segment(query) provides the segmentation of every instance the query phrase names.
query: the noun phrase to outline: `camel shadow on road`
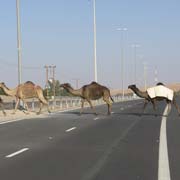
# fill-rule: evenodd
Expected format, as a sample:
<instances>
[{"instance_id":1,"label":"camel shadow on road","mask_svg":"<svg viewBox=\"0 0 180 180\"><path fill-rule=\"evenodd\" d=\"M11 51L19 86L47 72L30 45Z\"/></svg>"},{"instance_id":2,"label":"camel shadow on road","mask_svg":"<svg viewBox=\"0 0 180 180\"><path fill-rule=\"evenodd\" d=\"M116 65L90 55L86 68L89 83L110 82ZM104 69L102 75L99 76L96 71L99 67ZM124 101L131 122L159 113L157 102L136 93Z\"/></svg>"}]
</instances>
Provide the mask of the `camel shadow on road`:
<instances>
[{"instance_id":1,"label":"camel shadow on road","mask_svg":"<svg viewBox=\"0 0 180 180\"><path fill-rule=\"evenodd\" d=\"M63 114L70 114L79 116L90 115L94 115L95 117L99 116L103 116L101 115L106 116L108 115L105 113L97 112L97 114L95 114L92 112L83 112L81 115L79 111L70 111L68 112L63 112Z\"/></svg>"},{"instance_id":2,"label":"camel shadow on road","mask_svg":"<svg viewBox=\"0 0 180 180\"><path fill-rule=\"evenodd\" d=\"M167 115L165 115L158 113L157 114L151 113L140 113L136 112L128 113L123 112L119 113L113 113L116 114L125 116L128 115L136 116L140 117L147 116L160 117L167 117Z\"/></svg>"}]
</instances>

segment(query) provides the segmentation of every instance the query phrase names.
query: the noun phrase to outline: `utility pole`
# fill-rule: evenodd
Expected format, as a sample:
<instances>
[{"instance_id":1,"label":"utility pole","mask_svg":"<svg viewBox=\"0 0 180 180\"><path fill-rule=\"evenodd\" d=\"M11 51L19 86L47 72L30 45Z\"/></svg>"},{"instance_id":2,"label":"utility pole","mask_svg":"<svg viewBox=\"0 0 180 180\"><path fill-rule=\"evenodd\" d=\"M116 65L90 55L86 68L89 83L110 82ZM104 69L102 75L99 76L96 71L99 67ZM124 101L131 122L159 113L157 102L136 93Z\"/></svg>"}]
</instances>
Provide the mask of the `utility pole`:
<instances>
[{"instance_id":1,"label":"utility pole","mask_svg":"<svg viewBox=\"0 0 180 180\"><path fill-rule=\"evenodd\" d=\"M21 32L20 28L21 30L20 25L20 16L19 3L20 5L19 0L16 0L16 8L17 24L17 41L18 57L18 84L21 84L22 82L22 56L21 49L22 51L21 46Z\"/></svg>"},{"instance_id":2,"label":"utility pole","mask_svg":"<svg viewBox=\"0 0 180 180\"><path fill-rule=\"evenodd\" d=\"M158 72L157 67L155 67L154 76L155 74L154 81L155 79L155 84L159 83L158 82Z\"/></svg>"},{"instance_id":3,"label":"utility pole","mask_svg":"<svg viewBox=\"0 0 180 180\"><path fill-rule=\"evenodd\" d=\"M46 86L48 86L48 66L46 64L44 67L46 70Z\"/></svg>"},{"instance_id":4,"label":"utility pole","mask_svg":"<svg viewBox=\"0 0 180 180\"><path fill-rule=\"evenodd\" d=\"M145 61L143 65L144 65L144 88L146 91L147 87L147 66Z\"/></svg>"},{"instance_id":5,"label":"utility pole","mask_svg":"<svg viewBox=\"0 0 180 180\"><path fill-rule=\"evenodd\" d=\"M49 65L45 65L44 67L46 71L46 81L47 95L48 97L48 94L49 82L48 83L49 79L53 80L52 81L53 87L53 95L55 98L55 70L56 66L54 65L50 66L52 65L47 66ZM50 78L49 77L50 75Z\"/></svg>"},{"instance_id":6,"label":"utility pole","mask_svg":"<svg viewBox=\"0 0 180 180\"><path fill-rule=\"evenodd\" d=\"M53 95L55 99L55 94L56 96L55 91L55 84L56 86L55 77L55 70L56 66L52 66L53 71L52 69L53 77Z\"/></svg>"},{"instance_id":7,"label":"utility pole","mask_svg":"<svg viewBox=\"0 0 180 180\"><path fill-rule=\"evenodd\" d=\"M76 85L76 89L80 88L79 87L79 80L81 79L77 78L72 79L75 80Z\"/></svg>"},{"instance_id":8,"label":"utility pole","mask_svg":"<svg viewBox=\"0 0 180 180\"><path fill-rule=\"evenodd\" d=\"M97 79L97 60L96 45L96 2L97 1L93 0L93 20L94 24L93 22L94 28L94 78L95 82L99 81Z\"/></svg>"},{"instance_id":9,"label":"utility pole","mask_svg":"<svg viewBox=\"0 0 180 180\"><path fill-rule=\"evenodd\" d=\"M137 84L137 61L136 63L137 59L137 48L141 46L138 44L132 44L132 48L134 49L134 83Z\"/></svg>"},{"instance_id":10,"label":"utility pole","mask_svg":"<svg viewBox=\"0 0 180 180\"><path fill-rule=\"evenodd\" d=\"M122 86L122 98L124 101L124 93L125 95L124 88L124 43L125 45L124 40L124 32L128 31L127 30L127 28L118 28L117 30L121 32L120 36L121 34L121 72Z\"/></svg>"},{"instance_id":11,"label":"utility pole","mask_svg":"<svg viewBox=\"0 0 180 180\"><path fill-rule=\"evenodd\" d=\"M56 66L55 65L51 65L47 67L49 67L49 68L52 81L53 85L53 95L55 99L55 70Z\"/></svg>"},{"instance_id":12,"label":"utility pole","mask_svg":"<svg viewBox=\"0 0 180 180\"><path fill-rule=\"evenodd\" d=\"M46 64L44 67L46 70L46 95L48 98L48 90L49 84L48 86L49 73L49 69L47 68L49 68Z\"/></svg>"}]
</instances>

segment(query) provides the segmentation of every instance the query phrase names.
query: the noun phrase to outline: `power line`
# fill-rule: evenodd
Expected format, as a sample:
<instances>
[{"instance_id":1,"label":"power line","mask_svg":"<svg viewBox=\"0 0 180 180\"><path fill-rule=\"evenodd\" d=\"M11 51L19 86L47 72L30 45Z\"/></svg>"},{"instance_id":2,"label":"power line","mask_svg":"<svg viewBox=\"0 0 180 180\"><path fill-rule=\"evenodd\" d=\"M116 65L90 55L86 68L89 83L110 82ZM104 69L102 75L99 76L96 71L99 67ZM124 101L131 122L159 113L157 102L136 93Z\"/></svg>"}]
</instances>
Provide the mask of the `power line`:
<instances>
[{"instance_id":1,"label":"power line","mask_svg":"<svg viewBox=\"0 0 180 180\"><path fill-rule=\"evenodd\" d=\"M0 59L0 64L3 66L11 67L17 69L17 63L12 63L6 60ZM42 71L42 67L40 66L23 66L22 65L23 69L36 70L40 70L41 69Z\"/></svg>"}]
</instances>

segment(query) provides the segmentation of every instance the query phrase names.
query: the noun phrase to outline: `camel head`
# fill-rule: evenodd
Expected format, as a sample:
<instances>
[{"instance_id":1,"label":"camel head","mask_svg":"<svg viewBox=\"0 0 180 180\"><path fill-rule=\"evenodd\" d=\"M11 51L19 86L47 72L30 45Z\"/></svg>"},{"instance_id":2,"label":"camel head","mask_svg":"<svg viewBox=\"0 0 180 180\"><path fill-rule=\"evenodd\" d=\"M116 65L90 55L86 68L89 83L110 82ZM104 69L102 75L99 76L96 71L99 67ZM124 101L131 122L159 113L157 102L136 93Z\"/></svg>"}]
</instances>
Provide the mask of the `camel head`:
<instances>
[{"instance_id":1,"label":"camel head","mask_svg":"<svg viewBox=\"0 0 180 180\"><path fill-rule=\"evenodd\" d=\"M67 89L71 88L72 89L71 85L69 83L65 83L63 84L62 84L58 87L62 88Z\"/></svg>"},{"instance_id":2,"label":"camel head","mask_svg":"<svg viewBox=\"0 0 180 180\"><path fill-rule=\"evenodd\" d=\"M5 83L3 82L0 83L0 88L5 87L6 87Z\"/></svg>"},{"instance_id":3,"label":"camel head","mask_svg":"<svg viewBox=\"0 0 180 180\"><path fill-rule=\"evenodd\" d=\"M128 86L129 89L133 89L137 88L135 84L131 85Z\"/></svg>"}]
</instances>

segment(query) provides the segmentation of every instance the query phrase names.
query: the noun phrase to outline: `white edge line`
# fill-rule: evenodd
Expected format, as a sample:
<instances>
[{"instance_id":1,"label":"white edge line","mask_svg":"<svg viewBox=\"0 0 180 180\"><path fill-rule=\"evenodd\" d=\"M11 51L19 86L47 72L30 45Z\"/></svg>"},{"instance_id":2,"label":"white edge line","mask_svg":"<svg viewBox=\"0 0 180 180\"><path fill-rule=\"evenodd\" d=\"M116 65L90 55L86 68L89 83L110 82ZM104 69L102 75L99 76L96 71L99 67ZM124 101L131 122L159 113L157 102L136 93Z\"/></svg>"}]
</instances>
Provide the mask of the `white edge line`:
<instances>
[{"instance_id":1,"label":"white edge line","mask_svg":"<svg viewBox=\"0 0 180 180\"><path fill-rule=\"evenodd\" d=\"M5 121L0 122L0 125L9 123L14 122L21 121L22 120L26 120L22 118L17 118L19 119Z\"/></svg>"},{"instance_id":2,"label":"white edge line","mask_svg":"<svg viewBox=\"0 0 180 180\"><path fill-rule=\"evenodd\" d=\"M10 158L24 152L30 149L28 148L24 148L20 150L11 154L7 155L6 158Z\"/></svg>"},{"instance_id":3,"label":"white edge line","mask_svg":"<svg viewBox=\"0 0 180 180\"><path fill-rule=\"evenodd\" d=\"M164 117L167 115L168 107L167 105L164 111L162 120L161 125L160 133L160 137L159 142L160 140L159 147L159 152L158 169L158 180L171 180L170 173L169 162L168 153L167 140L166 125L167 117Z\"/></svg>"},{"instance_id":4,"label":"white edge line","mask_svg":"<svg viewBox=\"0 0 180 180\"><path fill-rule=\"evenodd\" d=\"M72 128L66 130L66 132L69 132L75 129L76 129L76 127L72 127Z\"/></svg>"},{"instance_id":5,"label":"white edge line","mask_svg":"<svg viewBox=\"0 0 180 180\"><path fill-rule=\"evenodd\" d=\"M98 120L100 118L97 117L95 118L94 119L94 120Z\"/></svg>"}]
</instances>

